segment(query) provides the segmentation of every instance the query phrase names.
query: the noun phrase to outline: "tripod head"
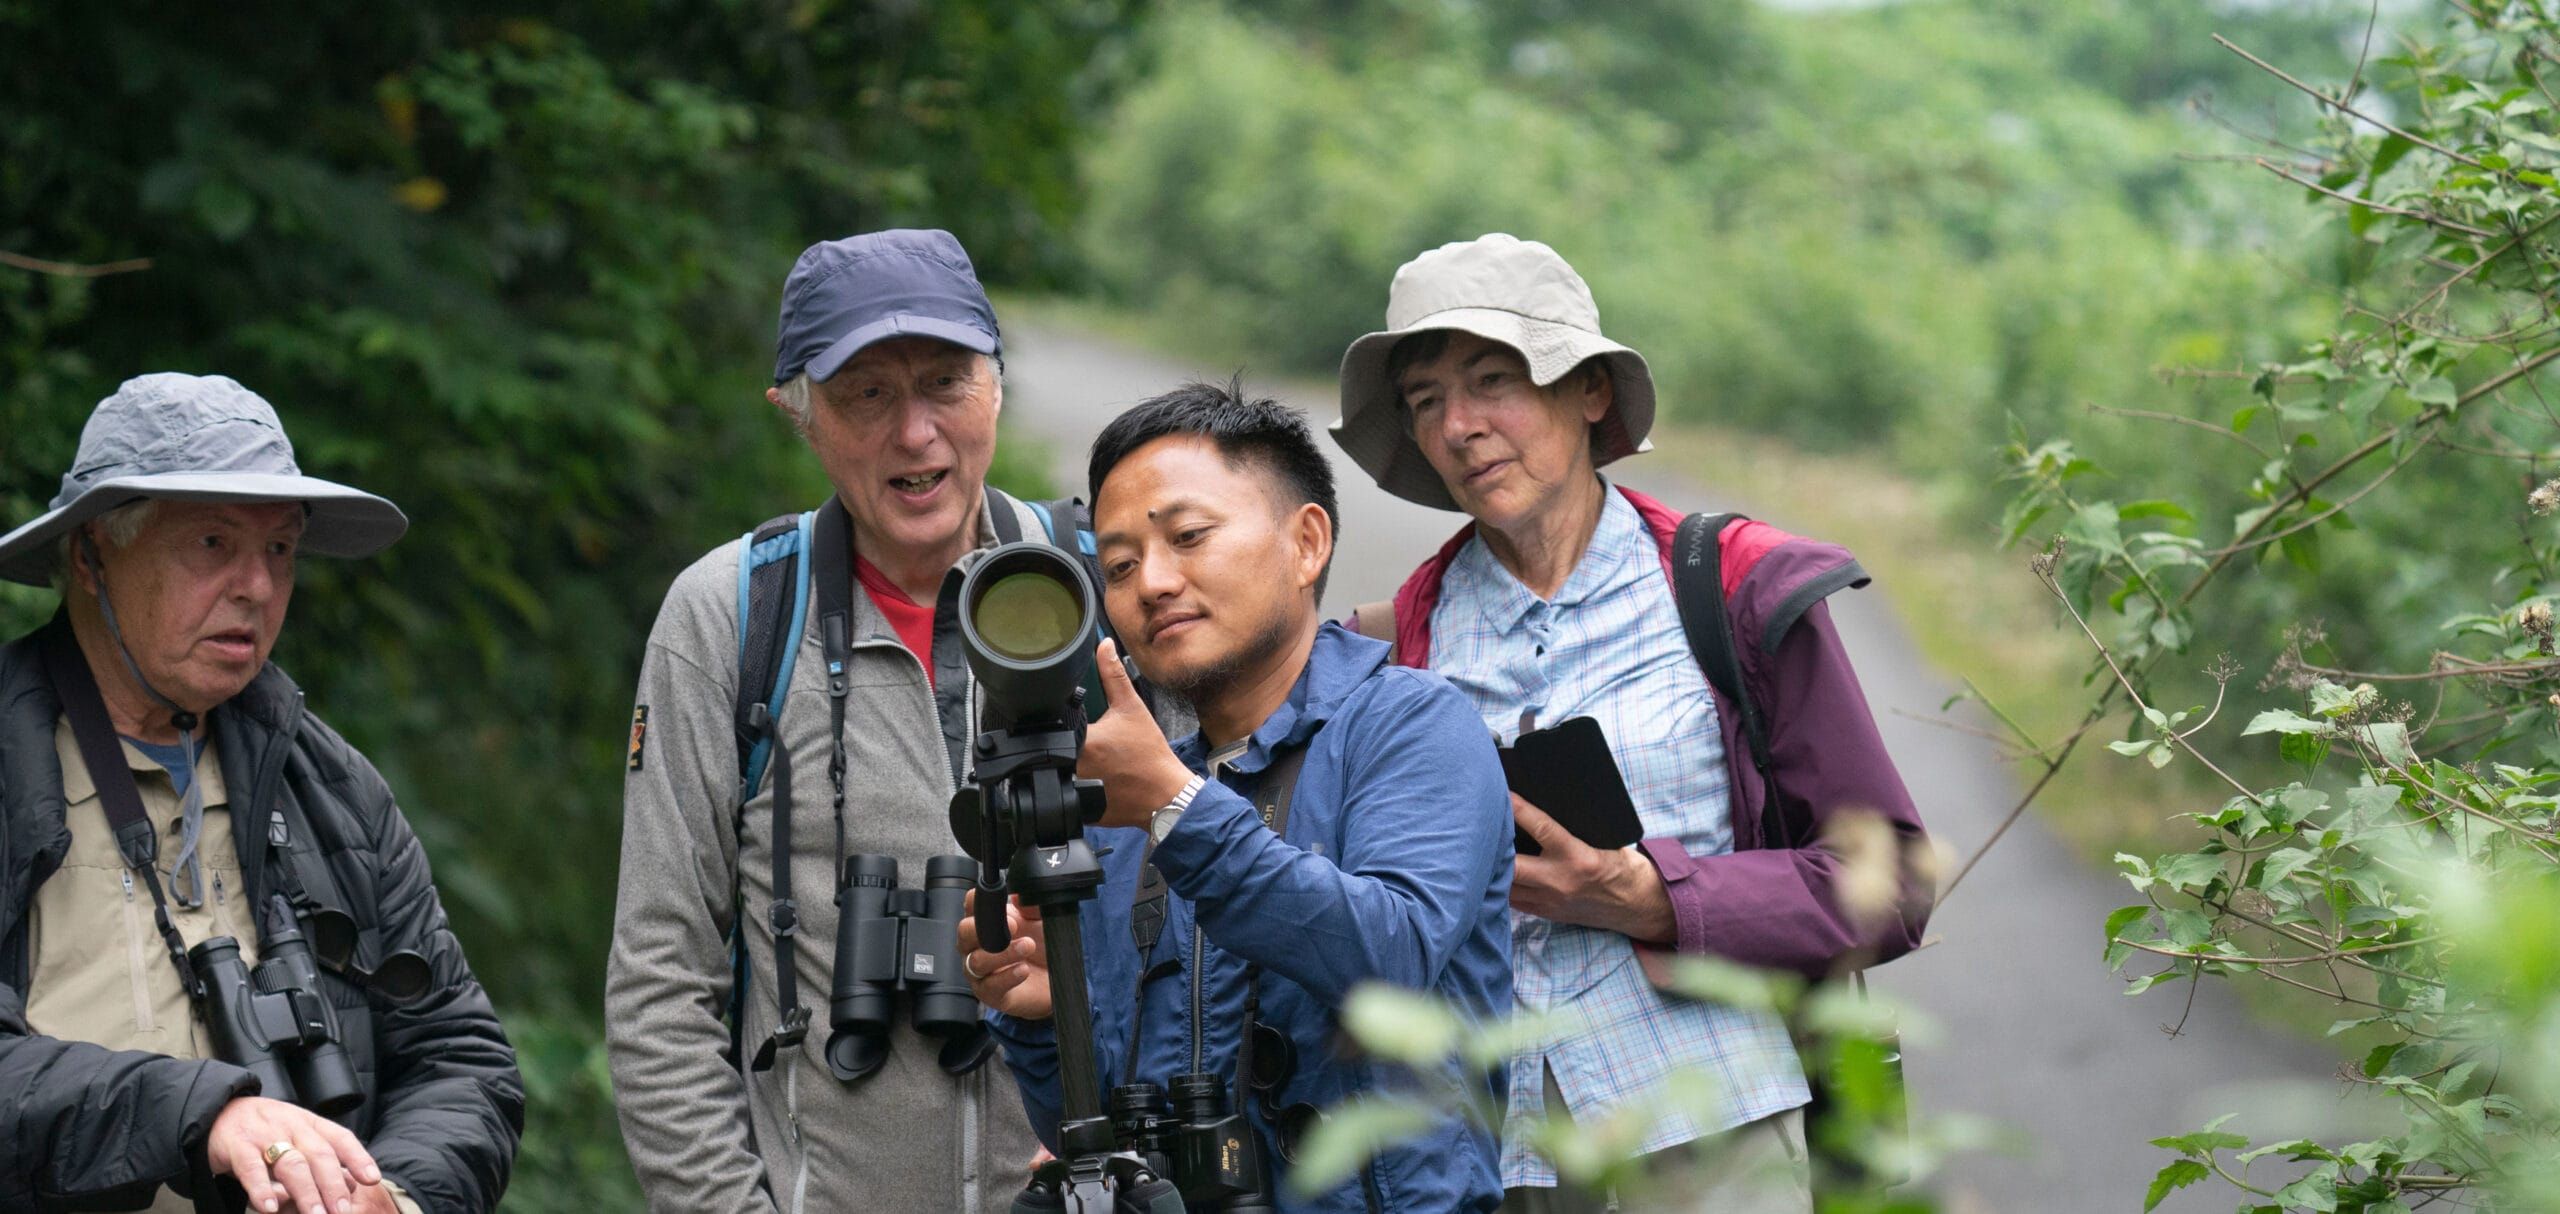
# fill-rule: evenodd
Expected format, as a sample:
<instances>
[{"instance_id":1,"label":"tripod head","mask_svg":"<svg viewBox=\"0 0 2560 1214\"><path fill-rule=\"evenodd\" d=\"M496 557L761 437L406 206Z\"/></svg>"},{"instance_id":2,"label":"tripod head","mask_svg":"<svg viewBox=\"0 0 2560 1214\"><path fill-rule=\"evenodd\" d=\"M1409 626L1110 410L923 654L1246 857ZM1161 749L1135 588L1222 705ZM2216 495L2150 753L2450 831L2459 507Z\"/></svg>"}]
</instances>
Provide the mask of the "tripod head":
<instances>
[{"instance_id":1,"label":"tripod head","mask_svg":"<svg viewBox=\"0 0 2560 1214\"><path fill-rule=\"evenodd\" d=\"M993 951L1010 941L1003 905L1008 890L1043 908L1083 900L1101 882L1100 866L1083 840L1082 828L1101 817L1106 800L1099 782L1074 778L1085 725L1083 687L1100 627L1100 600L1081 562L1049 545L1025 542L1003 545L971 569L959 593L959 624L965 652L977 684L984 730L975 736L970 785L955 794L949 813L955 837L980 866L976 912L982 948Z\"/></svg>"},{"instance_id":2,"label":"tripod head","mask_svg":"<svg viewBox=\"0 0 2560 1214\"><path fill-rule=\"evenodd\" d=\"M1180 1193L1138 1153L1120 1151L1100 1101L1081 941L1080 906L1101 885L1103 872L1082 831L1104 813L1105 793L1099 782L1074 777L1086 722L1083 688L1100 628L1100 598L1080 560L1042 543L1017 543L1001 546L971 569L959 593L959 623L965 650L979 689L983 730L974 737L971 782L954 794L949 813L955 837L980 867L975 889L979 948L995 952L1011 941L1005 907L1009 892L1042 911L1052 999L1063 1095L1059 1158L1043 1165L1013 1206L1017 1214L1058 1211L1074 1214L1182 1214Z\"/></svg>"}]
</instances>

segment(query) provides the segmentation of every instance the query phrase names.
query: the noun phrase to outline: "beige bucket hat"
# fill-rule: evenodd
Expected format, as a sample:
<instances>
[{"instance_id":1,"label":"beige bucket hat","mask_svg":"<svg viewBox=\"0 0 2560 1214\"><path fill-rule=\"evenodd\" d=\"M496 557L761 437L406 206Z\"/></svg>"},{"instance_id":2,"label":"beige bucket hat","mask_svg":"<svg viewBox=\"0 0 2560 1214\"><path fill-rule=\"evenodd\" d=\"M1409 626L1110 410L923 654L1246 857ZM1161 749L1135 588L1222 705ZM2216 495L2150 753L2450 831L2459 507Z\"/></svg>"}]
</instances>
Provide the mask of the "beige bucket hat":
<instances>
[{"instance_id":1,"label":"beige bucket hat","mask_svg":"<svg viewBox=\"0 0 2560 1214\"><path fill-rule=\"evenodd\" d=\"M1378 486L1406 500L1450 511L1460 509L1411 437L1400 395L1385 371L1394 345L1407 335L1426 330L1460 330L1508 345L1522 353L1534 384L1547 387L1592 356L1608 356L1614 383L1614 407L1593 429L1595 467L1648 449L1656 402L1653 378L1641 354L1602 335L1595 301L1585 281L1549 245L1497 232L1423 253L1398 269L1391 284L1385 330L1359 337L1347 350L1340 368L1341 413L1329 433Z\"/></svg>"}]
</instances>

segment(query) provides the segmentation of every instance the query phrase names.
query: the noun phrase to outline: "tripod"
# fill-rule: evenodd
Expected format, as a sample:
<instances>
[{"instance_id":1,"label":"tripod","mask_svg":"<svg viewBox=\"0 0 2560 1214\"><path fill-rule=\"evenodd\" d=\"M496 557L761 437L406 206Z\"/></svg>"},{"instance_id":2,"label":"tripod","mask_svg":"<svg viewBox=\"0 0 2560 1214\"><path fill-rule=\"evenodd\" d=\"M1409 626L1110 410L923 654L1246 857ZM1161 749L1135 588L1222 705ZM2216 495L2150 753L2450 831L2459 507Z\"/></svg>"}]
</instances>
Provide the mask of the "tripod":
<instances>
[{"instance_id":1,"label":"tripod","mask_svg":"<svg viewBox=\"0 0 2560 1214\"><path fill-rule=\"evenodd\" d=\"M1113 1125L1102 1108L1094 1056L1092 1016L1086 984L1079 908L1103 882L1101 866L1081 834L1084 824L1101 818L1105 802L1100 782L1073 778L1081 731L1071 720L1050 719L979 733L973 787L958 791L951 806L952 826L965 849L982 864L976 899L980 948L999 951L1010 939L1005 910L1007 887L1042 915L1063 1095L1058 1157L1041 1165L1011 1208L1017 1214L1183 1214L1185 1207L1176 1186L1136 1153L1116 1149Z\"/></svg>"}]
</instances>

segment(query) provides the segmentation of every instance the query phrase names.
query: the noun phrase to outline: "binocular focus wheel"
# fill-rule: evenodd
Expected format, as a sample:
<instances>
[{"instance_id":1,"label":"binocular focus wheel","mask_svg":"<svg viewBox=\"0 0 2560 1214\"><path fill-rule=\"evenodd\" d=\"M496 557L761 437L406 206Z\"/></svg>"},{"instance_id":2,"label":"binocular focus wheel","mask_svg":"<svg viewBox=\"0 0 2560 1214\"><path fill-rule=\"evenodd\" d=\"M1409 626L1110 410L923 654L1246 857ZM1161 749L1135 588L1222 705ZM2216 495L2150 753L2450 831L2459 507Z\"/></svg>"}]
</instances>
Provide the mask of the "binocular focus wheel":
<instances>
[{"instance_id":1,"label":"binocular focus wheel","mask_svg":"<svg viewBox=\"0 0 2560 1214\"><path fill-rule=\"evenodd\" d=\"M837 1080L850 1083L867 1079L885 1064L890 1047L885 1035L876 1036L850 1032L839 1032L830 1037L825 1050L829 1070Z\"/></svg>"}]
</instances>

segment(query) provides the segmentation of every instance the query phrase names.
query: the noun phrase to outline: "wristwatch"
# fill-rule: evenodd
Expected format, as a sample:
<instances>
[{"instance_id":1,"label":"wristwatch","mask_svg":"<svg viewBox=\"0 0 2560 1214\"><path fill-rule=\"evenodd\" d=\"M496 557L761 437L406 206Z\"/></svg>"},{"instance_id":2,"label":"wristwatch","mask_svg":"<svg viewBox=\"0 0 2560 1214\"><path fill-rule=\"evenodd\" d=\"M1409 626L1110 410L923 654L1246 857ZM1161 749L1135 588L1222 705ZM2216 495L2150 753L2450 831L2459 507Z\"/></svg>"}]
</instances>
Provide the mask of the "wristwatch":
<instances>
[{"instance_id":1,"label":"wristwatch","mask_svg":"<svg viewBox=\"0 0 2560 1214\"><path fill-rule=\"evenodd\" d=\"M1178 823L1183 813L1206 782L1204 777L1194 775L1182 788L1169 803L1153 812L1149 826L1149 834L1156 843L1161 844Z\"/></svg>"}]
</instances>

